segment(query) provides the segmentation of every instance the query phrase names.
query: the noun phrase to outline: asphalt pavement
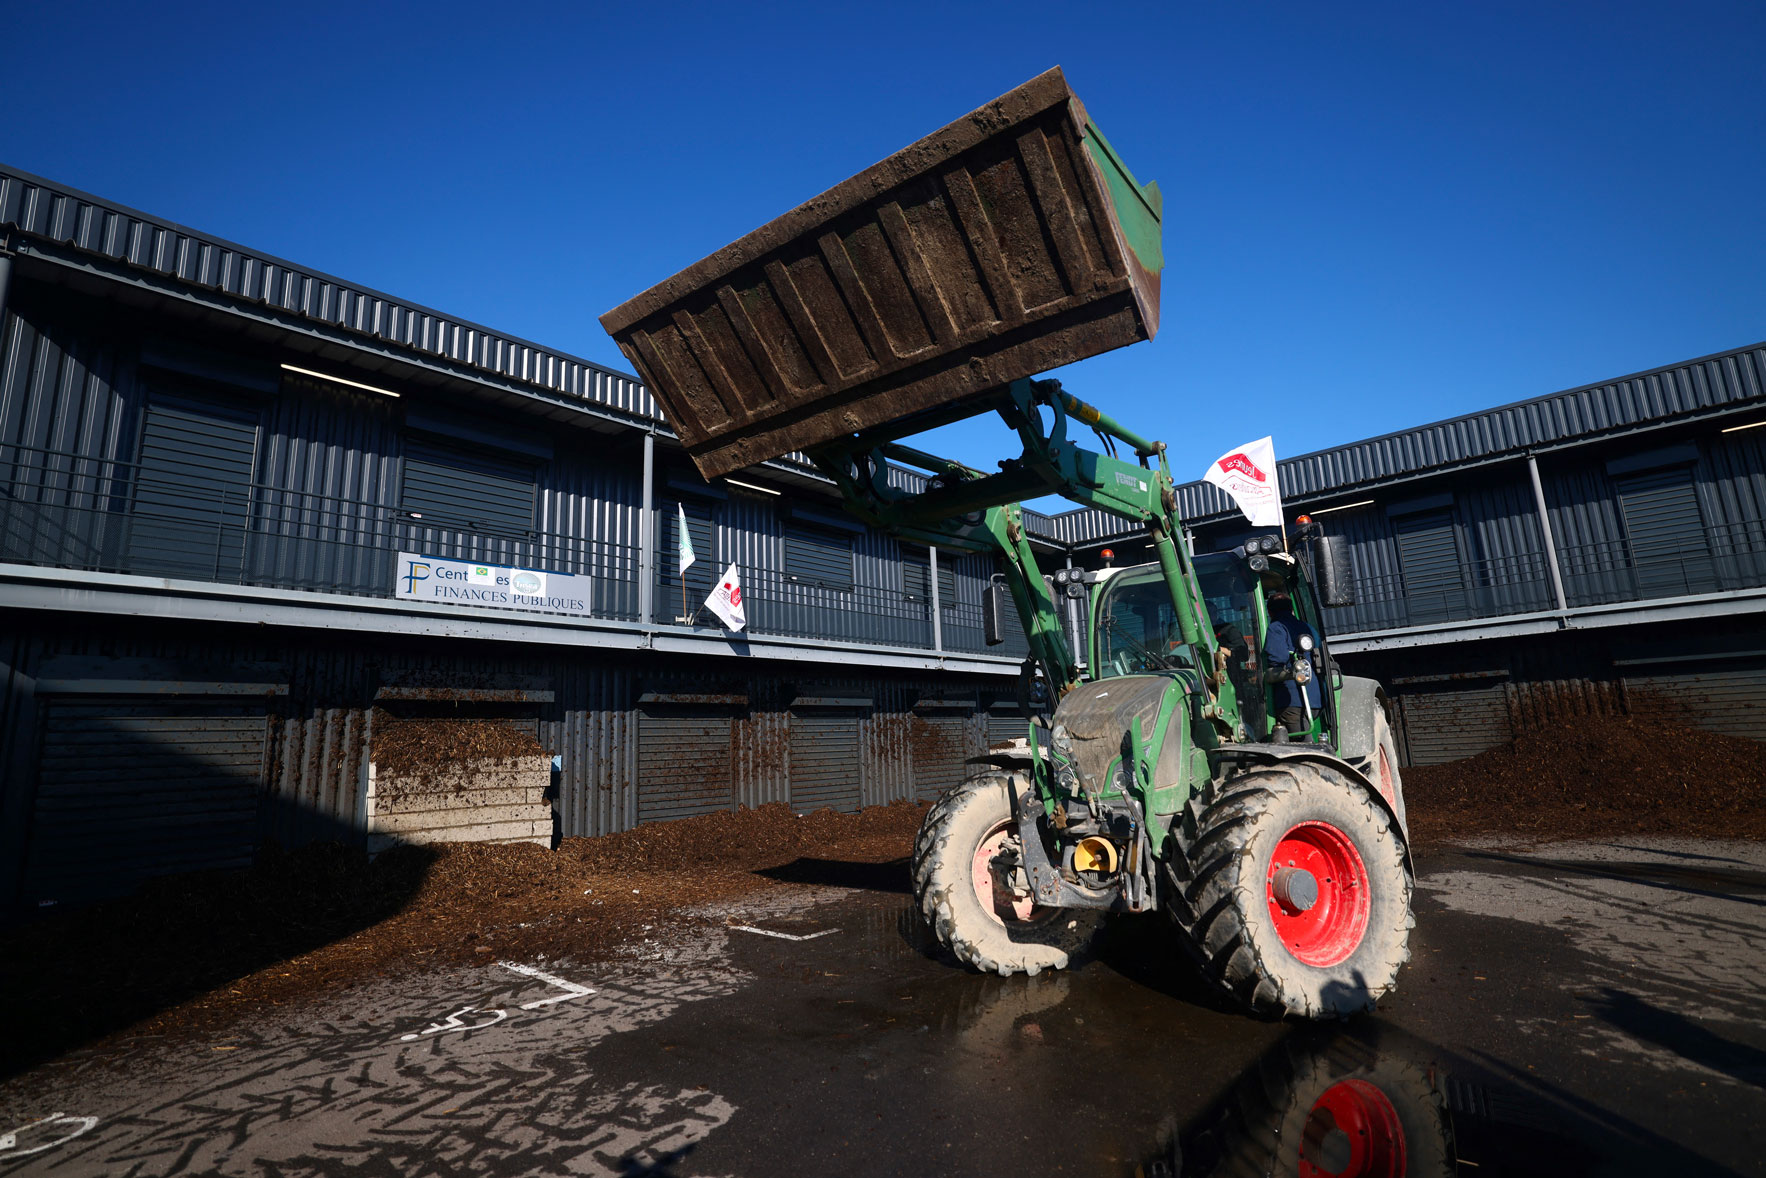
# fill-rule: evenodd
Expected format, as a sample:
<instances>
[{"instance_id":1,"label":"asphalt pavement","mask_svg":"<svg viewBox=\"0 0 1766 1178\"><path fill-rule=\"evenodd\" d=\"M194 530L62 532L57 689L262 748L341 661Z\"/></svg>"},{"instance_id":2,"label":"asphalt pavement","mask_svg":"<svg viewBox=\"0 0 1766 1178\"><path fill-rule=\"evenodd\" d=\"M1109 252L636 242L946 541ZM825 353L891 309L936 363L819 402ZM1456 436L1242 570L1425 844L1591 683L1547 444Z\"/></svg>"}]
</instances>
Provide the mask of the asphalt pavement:
<instances>
[{"instance_id":1,"label":"asphalt pavement","mask_svg":"<svg viewBox=\"0 0 1766 1178\"><path fill-rule=\"evenodd\" d=\"M1242 1174L1766 1174L1766 845L1650 839L1528 847L1493 843L1421 856L1412 962L1377 1014L1321 1028L1258 1022L1218 1009L1179 964L1157 920L1121 921L1095 959L1070 972L1006 979L974 975L940 958L912 914L904 872L863 877L884 887L797 886L702 914L703 922L637 944L615 962L510 961L363 985L199 1039L119 1039L65 1058L0 1087L0 1175L585 1175Z\"/></svg>"}]
</instances>

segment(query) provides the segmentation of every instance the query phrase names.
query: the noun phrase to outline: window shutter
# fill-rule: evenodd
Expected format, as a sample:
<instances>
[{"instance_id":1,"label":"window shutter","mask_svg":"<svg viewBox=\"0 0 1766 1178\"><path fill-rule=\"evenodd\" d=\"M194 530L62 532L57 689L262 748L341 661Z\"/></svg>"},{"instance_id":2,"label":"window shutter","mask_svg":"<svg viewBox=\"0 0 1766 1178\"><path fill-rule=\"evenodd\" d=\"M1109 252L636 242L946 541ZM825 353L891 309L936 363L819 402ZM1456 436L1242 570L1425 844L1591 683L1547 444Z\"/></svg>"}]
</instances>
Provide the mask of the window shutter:
<instances>
[{"instance_id":1,"label":"window shutter","mask_svg":"<svg viewBox=\"0 0 1766 1178\"><path fill-rule=\"evenodd\" d=\"M475 453L423 439L407 438L405 445L404 474L400 501L402 510L420 514L425 524L451 525L482 533L527 536L534 528L535 478L533 468L480 453Z\"/></svg>"},{"instance_id":2,"label":"window shutter","mask_svg":"<svg viewBox=\"0 0 1766 1178\"><path fill-rule=\"evenodd\" d=\"M1408 619L1411 624L1424 624L1467 616L1468 610L1463 565L1451 512L1437 511L1394 519L1394 523Z\"/></svg>"},{"instance_id":3,"label":"window shutter","mask_svg":"<svg viewBox=\"0 0 1766 1178\"><path fill-rule=\"evenodd\" d=\"M853 588L853 548L850 538L799 528L793 528L786 531L784 571L787 581L847 592Z\"/></svg>"},{"instance_id":4,"label":"window shutter","mask_svg":"<svg viewBox=\"0 0 1766 1178\"><path fill-rule=\"evenodd\" d=\"M908 557L903 562L904 596L909 600L929 603L931 598L930 566L928 561ZM941 609L947 610L953 607L956 601L956 581L954 571L947 562L940 565L938 581Z\"/></svg>"},{"instance_id":5,"label":"window shutter","mask_svg":"<svg viewBox=\"0 0 1766 1178\"><path fill-rule=\"evenodd\" d=\"M144 417L130 544L130 571L236 582L240 578L258 425L257 410L220 401L156 396Z\"/></svg>"},{"instance_id":6,"label":"window shutter","mask_svg":"<svg viewBox=\"0 0 1766 1178\"><path fill-rule=\"evenodd\" d=\"M1638 594L1644 597L1666 596L1713 591L1718 588L1707 535L1690 465L1616 480Z\"/></svg>"}]
</instances>

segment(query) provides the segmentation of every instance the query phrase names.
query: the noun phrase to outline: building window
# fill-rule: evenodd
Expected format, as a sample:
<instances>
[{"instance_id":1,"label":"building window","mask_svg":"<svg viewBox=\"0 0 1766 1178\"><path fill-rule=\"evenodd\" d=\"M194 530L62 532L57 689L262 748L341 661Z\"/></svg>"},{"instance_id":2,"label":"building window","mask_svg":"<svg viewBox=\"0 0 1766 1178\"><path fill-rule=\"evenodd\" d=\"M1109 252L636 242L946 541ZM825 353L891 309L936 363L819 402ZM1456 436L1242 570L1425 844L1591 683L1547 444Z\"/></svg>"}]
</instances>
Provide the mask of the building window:
<instances>
[{"instance_id":1,"label":"building window","mask_svg":"<svg viewBox=\"0 0 1766 1178\"><path fill-rule=\"evenodd\" d=\"M840 591L850 591L854 588L853 567L853 545L850 537L801 528L789 528L784 536L784 570L786 581Z\"/></svg>"},{"instance_id":2,"label":"building window","mask_svg":"<svg viewBox=\"0 0 1766 1178\"><path fill-rule=\"evenodd\" d=\"M1636 593L1644 598L1716 591L1718 587L1711 551L1691 466L1681 466L1615 479L1626 532Z\"/></svg>"},{"instance_id":3,"label":"building window","mask_svg":"<svg viewBox=\"0 0 1766 1178\"><path fill-rule=\"evenodd\" d=\"M1466 617L1469 613L1464 570L1453 514L1450 509L1430 511L1395 517L1393 522L1409 624L1425 624Z\"/></svg>"},{"instance_id":4,"label":"building window","mask_svg":"<svg viewBox=\"0 0 1766 1178\"><path fill-rule=\"evenodd\" d=\"M908 557L903 562L904 596L911 601L930 603L931 595L929 561ZM940 565L938 583L941 609L950 610L956 604L956 585L954 569L946 562Z\"/></svg>"},{"instance_id":5,"label":"building window","mask_svg":"<svg viewBox=\"0 0 1766 1178\"><path fill-rule=\"evenodd\" d=\"M533 533L536 481L533 467L428 439L407 438L405 445L404 474L400 502L401 510L421 518L425 525L434 524L482 533L525 537Z\"/></svg>"},{"instance_id":6,"label":"building window","mask_svg":"<svg viewBox=\"0 0 1766 1178\"><path fill-rule=\"evenodd\" d=\"M239 581L242 575L259 418L256 408L220 399L155 393L144 417L129 543L129 570L206 580Z\"/></svg>"}]
</instances>

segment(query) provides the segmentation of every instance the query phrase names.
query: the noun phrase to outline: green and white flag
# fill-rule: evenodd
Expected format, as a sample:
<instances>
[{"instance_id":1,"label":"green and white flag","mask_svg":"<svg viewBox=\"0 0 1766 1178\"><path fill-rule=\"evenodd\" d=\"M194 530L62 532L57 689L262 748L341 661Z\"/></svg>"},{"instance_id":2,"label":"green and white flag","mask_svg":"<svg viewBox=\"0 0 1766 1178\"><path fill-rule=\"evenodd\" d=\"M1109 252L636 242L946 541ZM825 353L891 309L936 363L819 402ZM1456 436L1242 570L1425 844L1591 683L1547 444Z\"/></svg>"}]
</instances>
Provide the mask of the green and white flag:
<instances>
[{"instance_id":1,"label":"green and white flag","mask_svg":"<svg viewBox=\"0 0 1766 1178\"><path fill-rule=\"evenodd\" d=\"M678 554L679 564L678 575L683 577L690 566L696 562L696 555L693 548L684 509L684 504L677 504L679 513L678 522Z\"/></svg>"}]
</instances>

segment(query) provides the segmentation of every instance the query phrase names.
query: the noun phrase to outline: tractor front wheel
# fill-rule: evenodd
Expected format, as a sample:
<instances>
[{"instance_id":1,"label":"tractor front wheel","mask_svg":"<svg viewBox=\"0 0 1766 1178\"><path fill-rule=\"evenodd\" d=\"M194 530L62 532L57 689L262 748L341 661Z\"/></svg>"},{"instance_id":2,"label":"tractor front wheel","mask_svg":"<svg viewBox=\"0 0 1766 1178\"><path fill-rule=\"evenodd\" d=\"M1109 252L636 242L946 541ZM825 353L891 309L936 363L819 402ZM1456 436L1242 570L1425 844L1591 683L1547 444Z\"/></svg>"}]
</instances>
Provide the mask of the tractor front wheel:
<instances>
[{"instance_id":1,"label":"tractor front wheel","mask_svg":"<svg viewBox=\"0 0 1766 1178\"><path fill-rule=\"evenodd\" d=\"M1256 1014L1320 1019L1368 1010L1391 988L1408 956L1412 885L1400 833L1389 814L1361 785L1320 765L1292 763L1238 775L1198 796L1174 829L1165 865L1168 912L1211 983Z\"/></svg>"},{"instance_id":2,"label":"tractor front wheel","mask_svg":"<svg viewBox=\"0 0 1766 1178\"><path fill-rule=\"evenodd\" d=\"M1020 861L1020 839L1011 804L1009 777L991 774L966 780L935 803L922 823L913 851L912 870L916 902L938 941L964 963L982 971L1007 975L1062 968L1091 945L1104 915L1096 910L1046 908L1034 904L1013 865Z\"/></svg>"}]
</instances>

